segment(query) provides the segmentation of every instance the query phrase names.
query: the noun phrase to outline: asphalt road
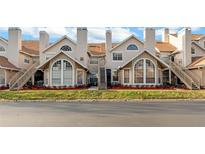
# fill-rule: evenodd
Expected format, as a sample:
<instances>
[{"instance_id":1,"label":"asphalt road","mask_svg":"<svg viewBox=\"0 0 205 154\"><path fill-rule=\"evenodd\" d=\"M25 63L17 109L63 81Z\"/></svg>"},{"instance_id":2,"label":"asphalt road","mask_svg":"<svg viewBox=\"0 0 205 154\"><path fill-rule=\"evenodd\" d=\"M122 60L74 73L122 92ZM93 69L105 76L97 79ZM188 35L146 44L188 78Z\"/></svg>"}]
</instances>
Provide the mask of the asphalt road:
<instances>
[{"instance_id":1,"label":"asphalt road","mask_svg":"<svg viewBox=\"0 0 205 154\"><path fill-rule=\"evenodd\" d=\"M0 126L51 126L55 127L70 126L102 126L100 127L109 126L128 126L126 127L135 126L205 126L205 101L179 101L181 102L173 101L157 101L153 102L147 101L143 101L141 102L75 102L66 102L62 103L48 102L0 102Z\"/></svg>"}]
</instances>

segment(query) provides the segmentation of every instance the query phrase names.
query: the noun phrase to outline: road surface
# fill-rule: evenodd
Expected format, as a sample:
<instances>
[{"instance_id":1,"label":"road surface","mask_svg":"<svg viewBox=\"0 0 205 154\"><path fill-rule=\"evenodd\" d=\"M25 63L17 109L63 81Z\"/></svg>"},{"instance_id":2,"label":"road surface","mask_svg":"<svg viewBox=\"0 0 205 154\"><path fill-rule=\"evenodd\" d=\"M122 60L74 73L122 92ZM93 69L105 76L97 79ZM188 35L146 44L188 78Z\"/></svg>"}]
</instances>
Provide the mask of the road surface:
<instances>
[{"instance_id":1,"label":"road surface","mask_svg":"<svg viewBox=\"0 0 205 154\"><path fill-rule=\"evenodd\" d=\"M60 102L62 103L56 102L0 102L0 126L53 126L57 127L68 126L102 126L100 127L109 126L128 126L126 127L135 126L205 126L205 101L179 101L181 102L173 101L156 101L152 102L148 101L142 101L140 102Z\"/></svg>"}]
</instances>

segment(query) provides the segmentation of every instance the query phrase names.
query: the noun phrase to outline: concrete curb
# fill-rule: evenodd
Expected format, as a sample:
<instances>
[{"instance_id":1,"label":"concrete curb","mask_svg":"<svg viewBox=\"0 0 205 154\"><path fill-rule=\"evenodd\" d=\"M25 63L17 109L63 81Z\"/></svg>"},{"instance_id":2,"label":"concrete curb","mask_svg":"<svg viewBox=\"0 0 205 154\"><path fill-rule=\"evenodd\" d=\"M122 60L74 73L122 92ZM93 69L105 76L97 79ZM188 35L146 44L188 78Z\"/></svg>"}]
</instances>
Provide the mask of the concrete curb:
<instances>
[{"instance_id":1,"label":"concrete curb","mask_svg":"<svg viewBox=\"0 0 205 154\"><path fill-rule=\"evenodd\" d=\"M126 102L129 103L129 102L136 103L157 103L164 102L162 103L171 102L176 103L185 102L189 103L190 102L204 102L205 104L205 99L134 99L130 100L122 99L84 99L86 100L78 99L80 100L76 99L78 100L0 100L0 103L12 102L14 103L18 102L19 103L28 103L32 102L43 103L75 103L123 103L121 102L126 103Z\"/></svg>"}]
</instances>

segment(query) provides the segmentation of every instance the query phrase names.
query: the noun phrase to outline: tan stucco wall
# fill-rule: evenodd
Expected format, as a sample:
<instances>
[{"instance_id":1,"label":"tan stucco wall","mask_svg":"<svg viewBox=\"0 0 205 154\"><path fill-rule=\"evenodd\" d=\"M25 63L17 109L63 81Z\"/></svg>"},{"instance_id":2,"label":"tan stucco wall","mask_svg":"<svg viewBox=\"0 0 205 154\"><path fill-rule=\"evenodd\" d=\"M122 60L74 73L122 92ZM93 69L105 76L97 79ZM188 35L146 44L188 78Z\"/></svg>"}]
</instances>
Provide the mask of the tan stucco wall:
<instances>
[{"instance_id":1,"label":"tan stucco wall","mask_svg":"<svg viewBox=\"0 0 205 154\"><path fill-rule=\"evenodd\" d=\"M60 50L60 49L63 45L67 45L71 47L72 51L67 51L66 53L72 57L80 62L80 57L83 57L84 59L84 61L81 61L82 64L87 65L88 55L87 56L87 52L86 48L83 53L83 51L78 51L77 49L77 45L72 42L71 41L67 39L63 39L63 40L53 46L47 50L42 54L43 58L42 58L43 60L41 61L46 61L46 57L52 57L57 54Z\"/></svg>"},{"instance_id":2,"label":"tan stucco wall","mask_svg":"<svg viewBox=\"0 0 205 154\"><path fill-rule=\"evenodd\" d=\"M135 56L140 52L143 51L144 47L144 45L140 42L134 38L132 38L130 39L112 51L111 52L109 51L106 52L106 67L109 69L115 70L116 69L120 66L121 66L127 62ZM113 61L112 57L112 53L116 53L114 52L121 53L122 53L122 61ZM128 45L130 45L131 44L136 44L138 48L138 51L128 51L127 49Z\"/></svg>"},{"instance_id":3,"label":"tan stucco wall","mask_svg":"<svg viewBox=\"0 0 205 154\"><path fill-rule=\"evenodd\" d=\"M20 53L19 58L19 67L21 68L25 68L23 69L27 68L33 64L33 57L30 56L22 53ZM25 63L24 60L27 59L29 60L29 63Z\"/></svg>"}]
</instances>

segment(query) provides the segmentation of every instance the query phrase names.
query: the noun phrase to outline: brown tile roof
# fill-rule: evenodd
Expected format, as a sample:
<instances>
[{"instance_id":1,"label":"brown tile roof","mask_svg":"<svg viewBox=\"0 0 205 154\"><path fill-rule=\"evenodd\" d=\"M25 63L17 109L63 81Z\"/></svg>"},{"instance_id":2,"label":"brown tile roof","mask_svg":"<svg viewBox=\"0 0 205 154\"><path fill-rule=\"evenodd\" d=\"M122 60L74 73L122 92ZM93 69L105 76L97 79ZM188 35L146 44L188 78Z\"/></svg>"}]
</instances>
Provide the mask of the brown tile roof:
<instances>
[{"instance_id":1,"label":"brown tile roof","mask_svg":"<svg viewBox=\"0 0 205 154\"><path fill-rule=\"evenodd\" d=\"M27 54L34 55L39 55L39 41L37 40L30 40L26 41L28 40L24 41L26 40L22 41L22 52L29 53Z\"/></svg>"},{"instance_id":2,"label":"brown tile roof","mask_svg":"<svg viewBox=\"0 0 205 154\"><path fill-rule=\"evenodd\" d=\"M89 43L88 46L88 51L92 53L90 54L96 55L100 55L105 54L106 47L104 46L106 46L105 43ZM113 43L112 46L113 47L117 45L119 43Z\"/></svg>"},{"instance_id":3,"label":"brown tile roof","mask_svg":"<svg viewBox=\"0 0 205 154\"><path fill-rule=\"evenodd\" d=\"M192 57L192 63L196 62L197 60L201 58L201 56L199 57Z\"/></svg>"},{"instance_id":4,"label":"brown tile roof","mask_svg":"<svg viewBox=\"0 0 205 154\"><path fill-rule=\"evenodd\" d=\"M199 40L200 39L204 36L205 36L204 34L192 34L192 40L195 41Z\"/></svg>"},{"instance_id":5,"label":"brown tile roof","mask_svg":"<svg viewBox=\"0 0 205 154\"><path fill-rule=\"evenodd\" d=\"M0 56L0 67L2 67L8 69L14 70L18 70L18 68L11 63L10 63L6 57Z\"/></svg>"},{"instance_id":6,"label":"brown tile roof","mask_svg":"<svg viewBox=\"0 0 205 154\"><path fill-rule=\"evenodd\" d=\"M156 42L155 48L156 47L160 52L172 52L176 50L176 47L171 44L167 42Z\"/></svg>"},{"instance_id":7,"label":"brown tile roof","mask_svg":"<svg viewBox=\"0 0 205 154\"><path fill-rule=\"evenodd\" d=\"M169 34L176 37L177 37L177 33L172 33L174 34Z\"/></svg>"},{"instance_id":8,"label":"brown tile roof","mask_svg":"<svg viewBox=\"0 0 205 154\"><path fill-rule=\"evenodd\" d=\"M203 57L202 57L190 64L188 67L196 67L205 66L205 56Z\"/></svg>"}]
</instances>

